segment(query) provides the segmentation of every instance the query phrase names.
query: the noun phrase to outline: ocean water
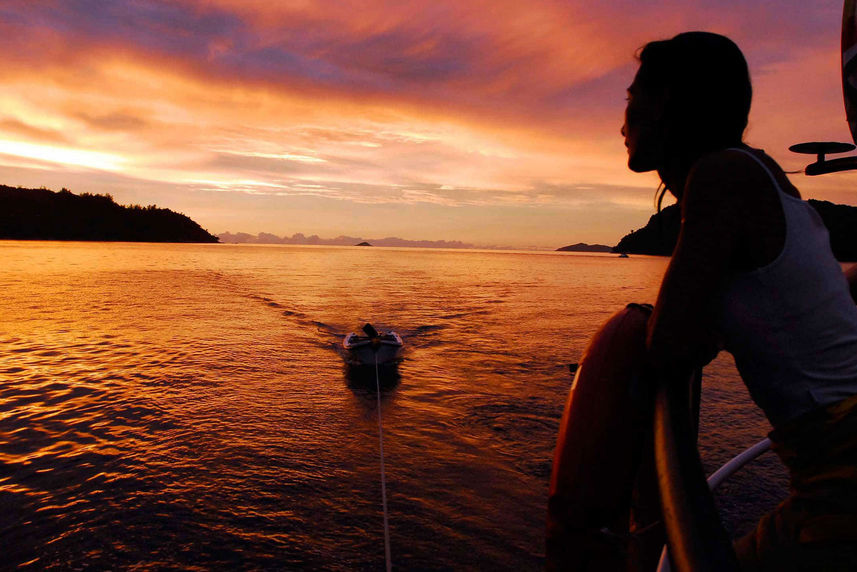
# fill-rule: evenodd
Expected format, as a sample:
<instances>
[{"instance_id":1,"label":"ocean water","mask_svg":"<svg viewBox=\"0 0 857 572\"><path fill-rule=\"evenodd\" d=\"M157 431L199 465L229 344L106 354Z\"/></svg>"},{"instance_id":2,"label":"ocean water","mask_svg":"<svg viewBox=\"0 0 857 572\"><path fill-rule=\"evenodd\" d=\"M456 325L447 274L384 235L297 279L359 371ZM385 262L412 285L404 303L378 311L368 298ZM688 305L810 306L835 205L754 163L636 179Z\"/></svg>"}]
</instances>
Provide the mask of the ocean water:
<instances>
[{"instance_id":1,"label":"ocean water","mask_svg":"<svg viewBox=\"0 0 857 572\"><path fill-rule=\"evenodd\" d=\"M375 382L346 368L340 347L342 336L368 322L400 332L407 345L397 371L385 372L381 396L392 562L403 570L538 570L543 564L543 527L553 445L571 379L567 365L578 362L590 336L604 320L629 301L653 302L667 261L662 258L593 254L282 246L0 242L0 541L3 569L272 569L383 570L384 542ZM700 447L710 470L764 436L770 428L750 402L728 356L721 356L705 370ZM718 497L727 527L738 535L783 495L784 471L771 453L730 482Z\"/></svg>"}]
</instances>

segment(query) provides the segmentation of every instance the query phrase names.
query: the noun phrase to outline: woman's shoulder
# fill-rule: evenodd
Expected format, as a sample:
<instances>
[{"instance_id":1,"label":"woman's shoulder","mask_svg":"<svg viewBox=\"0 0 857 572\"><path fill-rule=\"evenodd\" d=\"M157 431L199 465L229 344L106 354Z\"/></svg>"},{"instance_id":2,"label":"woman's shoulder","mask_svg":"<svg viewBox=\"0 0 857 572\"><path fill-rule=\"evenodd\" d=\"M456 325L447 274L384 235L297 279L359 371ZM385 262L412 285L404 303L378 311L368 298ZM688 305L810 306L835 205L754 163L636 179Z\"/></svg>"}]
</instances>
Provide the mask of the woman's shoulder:
<instances>
[{"instance_id":1,"label":"woman's shoulder","mask_svg":"<svg viewBox=\"0 0 857 572\"><path fill-rule=\"evenodd\" d=\"M785 238L785 219L779 191L798 197L799 194L776 162L761 151L749 148L723 150L704 156L695 166L688 181L684 211L686 219L712 227L711 233L733 237L731 267L736 270L745 271L764 266L773 261L782 250Z\"/></svg>"},{"instance_id":2,"label":"woman's shoulder","mask_svg":"<svg viewBox=\"0 0 857 572\"><path fill-rule=\"evenodd\" d=\"M700 199L708 201L727 201L733 204L742 203L754 194L753 190L771 186L771 167L767 165L761 157L765 154L759 150L748 148L729 148L709 153L701 157L694 165L689 173L685 195L688 200Z\"/></svg>"},{"instance_id":3,"label":"woman's shoulder","mask_svg":"<svg viewBox=\"0 0 857 572\"><path fill-rule=\"evenodd\" d=\"M714 174L718 175L745 176L753 178L767 175L766 171L774 169L781 170L777 164L761 150L748 147L732 147L711 152L704 155L696 162L690 174L703 173L707 175Z\"/></svg>"},{"instance_id":4,"label":"woman's shoulder","mask_svg":"<svg viewBox=\"0 0 857 572\"><path fill-rule=\"evenodd\" d=\"M788 194L800 198L799 192L792 184L784 171L776 161L762 150L745 146L720 150L705 155L694 165L689 178L689 184L695 181L696 183L712 181L722 194L739 196L751 200L760 195L770 195L772 190L778 188Z\"/></svg>"}]
</instances>

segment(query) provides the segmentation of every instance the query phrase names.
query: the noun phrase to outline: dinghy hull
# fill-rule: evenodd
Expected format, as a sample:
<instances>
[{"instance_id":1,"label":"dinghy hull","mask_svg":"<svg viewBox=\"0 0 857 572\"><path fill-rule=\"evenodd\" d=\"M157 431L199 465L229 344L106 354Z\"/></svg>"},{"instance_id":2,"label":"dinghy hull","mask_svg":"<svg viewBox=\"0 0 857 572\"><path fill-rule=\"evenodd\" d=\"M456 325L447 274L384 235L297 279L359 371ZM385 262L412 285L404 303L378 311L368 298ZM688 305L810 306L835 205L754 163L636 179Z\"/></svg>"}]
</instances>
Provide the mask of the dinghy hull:
<instances>
[{"instance_id":1,"label":"dinghy hull","mask_svg":"<svg viewBox=\"0 0 857 572\"><path fill-rule=\"evenodd\" d=\"M343 346L347 353L351 363L370 366L376 364L380 365L398 362L403 343L401 337L396 333L391 331L375 338L368 338L351 333L346 336L343 342Z\"/></svg>"}]
</instances>

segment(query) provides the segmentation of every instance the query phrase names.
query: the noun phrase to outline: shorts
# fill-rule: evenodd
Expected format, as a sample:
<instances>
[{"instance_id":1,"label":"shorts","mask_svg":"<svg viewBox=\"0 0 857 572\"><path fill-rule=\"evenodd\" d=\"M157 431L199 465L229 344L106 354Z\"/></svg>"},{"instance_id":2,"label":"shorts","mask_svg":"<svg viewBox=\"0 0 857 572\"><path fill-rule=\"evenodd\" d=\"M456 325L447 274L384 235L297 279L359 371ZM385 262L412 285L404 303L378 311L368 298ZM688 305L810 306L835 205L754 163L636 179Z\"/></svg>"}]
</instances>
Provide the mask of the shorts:
<instances>
[{"instance_id":1,"label":"shorts","mask_svg":"<svg viewBox=\"0 0 857 572\"><path fill-rule=\"evenodd\" d=\"M735 543L735 549L743 571L857 571L857 395L811 412L772 431L770 435L774 450L789 469L791 484L790 496L771 513L762 518L755 530Z\"/></svg>"}]
</instances>

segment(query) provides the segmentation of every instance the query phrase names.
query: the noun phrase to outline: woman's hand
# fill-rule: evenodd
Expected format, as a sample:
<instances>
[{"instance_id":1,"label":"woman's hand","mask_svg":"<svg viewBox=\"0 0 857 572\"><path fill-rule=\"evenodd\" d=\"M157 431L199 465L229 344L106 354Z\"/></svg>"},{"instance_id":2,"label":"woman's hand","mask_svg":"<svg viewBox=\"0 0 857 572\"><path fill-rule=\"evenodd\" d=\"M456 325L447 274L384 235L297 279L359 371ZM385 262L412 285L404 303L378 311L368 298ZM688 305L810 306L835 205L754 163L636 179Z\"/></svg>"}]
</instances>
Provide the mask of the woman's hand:
<instances>
[{"instance_id":1,"label":"woman's hand","mask_svg":"<svg viewBox=\"0 0 857 572\"><path fill-rule=\"evenodd\" d=\"M683 373L706 365L712 361L719 353L723 349L722 342L713 330L700 327L693 335L680 338L673 337L671 333L664 328L654 328L654 320L650 320L647 338L647 358L650 366L659 371L668 373L674 371Z\"/></svg>"}]
</instances>

